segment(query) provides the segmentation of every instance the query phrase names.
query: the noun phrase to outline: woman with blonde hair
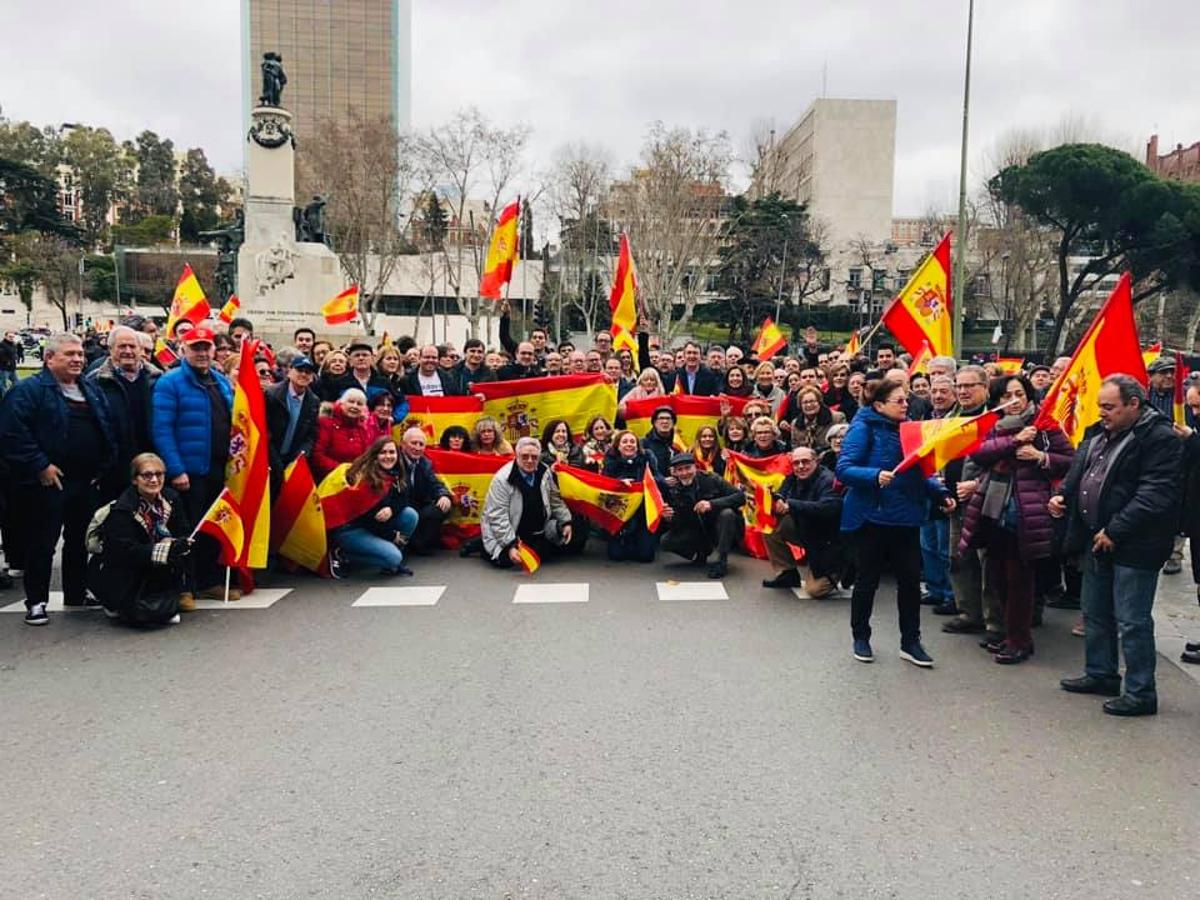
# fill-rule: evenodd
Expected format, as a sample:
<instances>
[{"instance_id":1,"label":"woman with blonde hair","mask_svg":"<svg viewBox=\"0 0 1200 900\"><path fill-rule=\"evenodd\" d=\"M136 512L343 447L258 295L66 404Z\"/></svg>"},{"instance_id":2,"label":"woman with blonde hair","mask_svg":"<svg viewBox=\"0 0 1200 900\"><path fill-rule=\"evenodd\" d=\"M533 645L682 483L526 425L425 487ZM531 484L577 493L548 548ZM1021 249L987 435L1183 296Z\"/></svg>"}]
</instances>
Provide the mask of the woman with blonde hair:
<instances>
[{"instance_id":1,"label":"woman with blonde hair","mask_svg":"<svg viewBox=\"0 0 1200 900\"><path fill-rule=\"evenodd\" d=\"M786 399L786 392L776 383L775 376L776 371L773 364L769 362L761 362L755 370L754 375L754 391L753 396L762 400L769 404L771 416L777 414L782 406Z\"/></svg>"},{"instance_id":2,"label":"woman with blonde hair","mask_svg":"<svg viewBox=\"0 0 1200 900\"><path fill-rule=\"evenodd\" d=\"M717 429L710 425L704 425L697 430L695 439L689 451L694 455L698 470L712 473L724 477L726 461L722 454Z\"/></svg>"},{"instance_id":3,"label":"woman with blonde hair","mask_svg":"<svg viewBox=\"0 0 1200 900\"><path fill-rule=\"evenodd\" d=\"M787 451L787 447L779 438L780 433L777 424L770 416L760 416L752 422L750 427L751 441L744 451L745 455L754 458L763 458Z\"/></svg>"},{"instance_id":4,"label":"woman with blonde hair","mask_svg":"<svg viewBox=\"0 0 1200 900\"><path fill-rule=\"evenodd\" d=\"M810 447L818 454L828 446L827 434L832 426L846 423L846 417L840 412L833 412L826 407L821 390L812 384L802 387L797 393L797 405L800 412L791 424L791 447Z\"/></svg>"},{"instance_id":5,"label":"woman with blonde hair","mask_svg":"<svg viewBox=\"0 0 1200 900\"><path fill-rule=\"evenodd\" d=\"M483 455L510 456L514 455L513 447L505 437L497 420L489 416L484 416L477 421L473 430L473 440L474 452Z\"/></svg>"},{"instance_id":6,"label":"woman with blonde hair","mask_svg":"<svg viewBox=\"0 0 1200 900\"><path fill-rule=\"evenodd\" d=\"M624 420L626 416L627 403L631 400L639 400L651 398L664 397L665 393L661 377L655 368L646 368L641 371L634 386L627 392L618 405L618 417Z\"/></svg>"},{"instance_id":7,"label":"woman with blonde hair","mask_svg":"<svg viewBox=\"0 0 1200 900\"><path fill-rule=\"evenodd\" d=\"M339 395L338 382L347 371L349 366L348 358L345 352L339 349L331 349L326 354L319 371L318 377L313 385L313 390L322 401L331 403L337 400Z\"/></svg>"}]
</instances>

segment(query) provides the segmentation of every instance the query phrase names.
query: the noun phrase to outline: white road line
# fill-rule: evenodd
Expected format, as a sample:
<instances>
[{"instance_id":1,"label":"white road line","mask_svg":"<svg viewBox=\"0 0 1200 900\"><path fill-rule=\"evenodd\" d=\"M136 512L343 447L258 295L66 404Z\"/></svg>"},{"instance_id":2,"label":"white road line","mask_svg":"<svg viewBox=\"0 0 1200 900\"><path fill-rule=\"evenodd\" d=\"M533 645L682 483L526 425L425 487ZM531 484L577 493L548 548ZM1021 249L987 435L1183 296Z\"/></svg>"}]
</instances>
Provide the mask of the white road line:
<instances>
[{"instance_id":1,"label":"white road line","mask_svg":"<svg viewBox=\"0 0 1200 900\"><path fill-rule=\"evenodd\" d=\"M63 602L64 596L61 591L50 591L47 612L65 612L69 613L80 612L90 612L101 613L100 607L64 607ZM15 603L0 608L0 612L11 613L23 613L27 610L23 599Z\"/></svg>"},{"instance_id":2,"label":"white road line","mask_svg":"<svg viewBox=\"0 0 1200 900\"><path fill-rule=\"evenodd\" d=\"M196 610L266 609L291 592L291 588L274 589L270 588L257 588L252 592L244 596L239 600L226 603L222 600L215 600L207 598L196 598Z\"/></svg>"},{"instance_id":3,"label":"white road line","mask_svg":"<svg viewBox=\"0 0 1200 900\"><path fill-rule=\"evenodd\" d=\"M722 600L729 599L722 581L709 580L709 581L677 582L656 582L658 601Z\"/></svg>"},{"instance_id":4,"label":"white road line","mask_svg":"<svg viewBox=\"0 0 1200 900\"><path fill-rule=\"evenodd\" d=\"M446 586L410 586L406 587L371 587L351 605L357 607L420 606L431 606L436 605Z\"/></svg>"},{"instance_id":5,"label":"white road line","mask_svg":"<svg viewBox=\"0 0 1200 900\"><path fill-rule=\"evenodd\" d=\"M561 583L557 584L525 584L517 586L512 603L542 604L559 603L584 603L589 601L589 585L585 583Z\"/></svg>"}]
</instances>

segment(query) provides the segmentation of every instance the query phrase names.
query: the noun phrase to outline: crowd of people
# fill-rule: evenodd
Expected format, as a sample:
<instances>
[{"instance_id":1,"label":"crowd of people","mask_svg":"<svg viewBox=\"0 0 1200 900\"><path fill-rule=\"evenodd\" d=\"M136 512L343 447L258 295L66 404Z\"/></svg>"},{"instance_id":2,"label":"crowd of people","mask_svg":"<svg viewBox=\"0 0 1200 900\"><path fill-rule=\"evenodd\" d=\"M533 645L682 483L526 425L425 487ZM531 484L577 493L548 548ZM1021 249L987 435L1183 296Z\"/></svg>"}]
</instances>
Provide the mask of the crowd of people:
<instances>
[{"instance_id":1,"label":"crowd of people","mask_svg":"<svg viewBox=\"0 0 1200 900\"><path fill-rule=\"evenodd\" d=\"M426 453L427 432L404 426L412 396L468 396L474 384L561 374L598 374L616 390L617 416L593 415L578 435L560 418L512 442L492 417L442 429L439 448L502 458L481 506L479 536L458 549L501 569L521 566L526 547L543 560L581 555L590 540L604 539L609 560L651 563L661 551L692 561L714 579L725 576L746 535L747 486L737 479L730 453L756 460L785 454L791 471L766 501L779 524L761 538L769 588L801 588L818 600L848 587L853 658L872 662L872 607L883 573L896 577L901 657L919 667L934 665L920 637L922 605L944 620L942 632L974 637L997 664L1016 665L1032 657L1044 606L1081 610L1075 631L1084 638L1085 674L1061 681L1063 690L1109 696L1103 708L1112 715L1150 715L1157 710L1152 609L1159 572L1180 572L1183 540L1200 532L1198 505L1180 500L1200 490L1200 437L1191 425L1172 425L1173 362L1165 355L1151 366L1149 388L1127 375L1108 376L1100 391L1100 419L1075 448L1060 430L1038 423L1038 404L1070 358L1016 372L938 357L910 376L909 358L883 342L872 359L821 343L811 327L793 354L761 361L737 346L663 345L639 331L636 355L601 332L587 351L567 341L554 347L542 328L516 341L503 306L497 349L473 339L462 347L355 338L338 346L301 327L288 346L264 350L253 360L265 399L272 485L277 492L282 470L303 453L318 479L338 471L369 500L330 526L330 575L371 569L385 577L411 575L412 557L439 553L453 497ZM180 359L164 369L155 361L156 324L135 318L110 329L103 341L62 332L45 341L42 370L16 383L0 380L0 473L4 509L0 519L8 575L23 577L28 625L46 625L52 567L59 540L65 606L96 605L134 625L175 622L202 597L239 599L218 562L220 544L192 530L223 489L239 346L255 332L251 321L236 318L227 329L181 321L169 337ZM604 534L563 500L556 473L561 463L637 485L649 474L662 492L661 527L651 532L644 516L635 516L615 534ZM975 451L928 477L917 466L899 471L901 422L977 415L991 408L1004 413ZM697 430L691 446L680 446L673 394L739 397L739 406ZM660 398L644 438L624 427L629 402ZM1190 423L1200 411L1200 386L1187 390ZM1200 663L1200 646L1189 645L1184 660Z\"/></svg>"}]
</instances>

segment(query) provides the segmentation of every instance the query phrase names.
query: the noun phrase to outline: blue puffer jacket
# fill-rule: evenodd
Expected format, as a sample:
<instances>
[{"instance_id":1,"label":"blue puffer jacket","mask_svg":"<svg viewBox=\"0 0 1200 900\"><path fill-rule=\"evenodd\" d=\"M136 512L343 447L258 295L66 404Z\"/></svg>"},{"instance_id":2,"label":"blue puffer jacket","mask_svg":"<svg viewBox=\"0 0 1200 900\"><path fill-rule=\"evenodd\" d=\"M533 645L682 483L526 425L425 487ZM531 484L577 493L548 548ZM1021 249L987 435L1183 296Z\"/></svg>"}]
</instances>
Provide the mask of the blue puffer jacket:
<instances>
[{"instance_id":1,"label":"blue puffer jacket","mask_svg":"<svg viewBox=\"0 0 1200 900\"><path fill-rule=\"evenodd\" d=\"M903 457L899 436L899 424L881 415L868 405L857 413L845 437L836 468L837 477L848 489L844 499L841 523L841 531L856 531L868 522L888 526L920 526L925 519L928 499L939 504L949 495L945 488L936 478L925 478L917 466L899 474L887 488L881 488L878 483L879 471L895 469Z\"/></svg>"},{"instance_id":2,"label":"blue puffer jacket","mask_svg":"<svg viewBox=\"0 0 1200 900\"><path fill-rule=\"evenodd\" d=\"M61 465L64 457L64 447L68 432L68 408L57 381L49 371L43 368L40 372L21 381L9 391L0 407L0 449L15 481L22 483L35 483L39 473L52 464ZM106 456L100 461L99 470L103 473L115 463L116 434L110 409L102 391L89 381L79 379L78 384L95 416L105 440Z\"/></svg>"},{"instance_id":3,"label":"blue puffer jacket","mask_svg":"<svg viewBox=\"0 0 1200 900\"><path fill-rule=\"evenodd\" d=\"M151 435L156 451L166 463L168 480L186 473L198 475L208 475L211 458L211 411L207 390L199 383L194 370L183 361L178 367L167 372L158 379L153 389ZM233 389L226 377L214 368L210 370L215 377L228 406L232 407Z\"/></svg>"}]
</instances>

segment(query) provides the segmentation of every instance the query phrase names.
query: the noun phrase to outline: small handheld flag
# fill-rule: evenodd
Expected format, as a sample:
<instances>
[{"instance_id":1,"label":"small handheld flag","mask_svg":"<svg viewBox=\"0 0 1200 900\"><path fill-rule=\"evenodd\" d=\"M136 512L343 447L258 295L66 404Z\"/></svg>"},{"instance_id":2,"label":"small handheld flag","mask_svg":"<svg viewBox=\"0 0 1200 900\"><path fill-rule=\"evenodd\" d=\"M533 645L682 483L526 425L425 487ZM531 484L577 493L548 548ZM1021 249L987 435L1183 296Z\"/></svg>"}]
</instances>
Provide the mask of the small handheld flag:
<instances>
[{"instance_id":1,"label":"small handheld flag","mask_svg":"<svg viewBox=\"0 0 1200 900\"><path fill-rule=\"evenodd\" d=\"M649 466L647 466L643 475L643 489L644 495L643 504L645 509L647 530L651 533L656 533L661 524L664 501L660 490L654 478Z\"/></svg>"},{"instance_id":2,"label":"small handheld flag","mask_svg":"<svg viewBox=\"0 0 1200 900\"><path fill-rule=\"evenodd\" d=\"M224 488L206 513L193 534L202 533L210 536L221 546L220 561L225 566L236 566L242 553L244 542L244 527L239 506L228 488Z\"/></svg>"},{"instance_id":3,"label":"small handheld flag","mask_svg":"<svg viewBox=\"0 0 1200 900\"><path fill-rule=\"evenodd\" d=\"M541 563L539 555L530 547L522 541L517 540L516 548L522 570L529 574L536 572Z\"/></svg>"},{"instance_id":4,"label":"small handheld flag","mask_svg":"<svg viewBox=\"0 0 1200 900\"><path fill-rule=\"evenodd\" d=\"M157 337L155 344L154 355L155 359L164 369L176 364L179 362L179 358L175 351L170 347L162 337Z\"/></svg>"},{"instance_id":5,"label":"small handheld flag","mask_svg":"<svg viewBox=\"0 0 1200 900\"><path fill-rule=\"evenodd\" d=\"M358 317L359 294L359 288L358 284L354 284L327 302L322 307L322 311L326 324L332 325L343 324L354 320Z\"/></svg>"},{"instance_id":6,"label":"small handheld flag","mask_svg":"<svg viewBox=\"0 0 1200 900\"><path fill-rule=\"evenodd\" d=\"M232 294L219 313L219 320L227 324L231 323L238 313L240 309L240 301L237 295Z\"/></svg>"},{"instance_id":7,"label":"small handheld flag","mask_svg":"<svg viewBox=\"0 0 1200 900\"><path fill-rule=\"evenodd\" d=\"M787 345L787 341L781 329L777 325L769 315L763 322L760 331L751 348L753 353L761 361L768 361Z\"/></svg>"}]
</instances>

